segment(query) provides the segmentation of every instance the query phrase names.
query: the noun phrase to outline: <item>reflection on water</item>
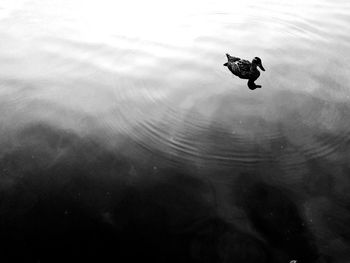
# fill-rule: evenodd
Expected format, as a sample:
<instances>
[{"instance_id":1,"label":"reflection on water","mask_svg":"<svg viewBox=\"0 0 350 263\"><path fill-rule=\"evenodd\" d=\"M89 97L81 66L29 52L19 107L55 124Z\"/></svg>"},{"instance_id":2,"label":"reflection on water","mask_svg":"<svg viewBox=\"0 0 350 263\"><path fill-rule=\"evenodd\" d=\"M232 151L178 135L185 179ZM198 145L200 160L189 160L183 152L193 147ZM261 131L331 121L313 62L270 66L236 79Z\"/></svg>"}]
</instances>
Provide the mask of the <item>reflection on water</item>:
<instances>
[{"instance_id":1,"label":"reflection on water","mask_svg":"<svg viewBox=\"0 0 350 263\"><path fill-rule=\"evenodd\" d=\"M29 262L94 260L99 261L111 257L123 261L149 258L156 262L303 262L348 262L350 258L350 178L350 105L348 54L350 50L350 38L346 30L350 22L350 2L344 0L298 1L257 0L239 1L126 1L71 1L5 0L0 3L0 146L0 235L3 245L0 252L7 258ZM234 76L221 65L226 61L225 53L244 58L261 57L267 70L258 81L264 88L250 91L245 82Z\"/></svg>"}]
</instances>

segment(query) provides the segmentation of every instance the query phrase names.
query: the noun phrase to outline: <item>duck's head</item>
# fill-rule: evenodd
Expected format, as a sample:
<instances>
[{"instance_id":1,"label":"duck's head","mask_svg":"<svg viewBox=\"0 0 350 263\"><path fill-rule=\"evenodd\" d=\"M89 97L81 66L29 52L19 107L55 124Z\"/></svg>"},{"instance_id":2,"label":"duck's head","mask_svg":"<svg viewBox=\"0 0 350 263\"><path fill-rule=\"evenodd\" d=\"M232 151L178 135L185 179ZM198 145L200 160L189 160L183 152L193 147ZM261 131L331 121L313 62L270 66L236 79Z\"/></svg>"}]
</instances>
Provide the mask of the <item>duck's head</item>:
<instances>
[{"instance_id":1,"label":"duck's head","mask_svg":"<svg viewBox=\"0 0 350 263\"><path fill-rule=\"evenodd\" d=\"M252 64L258 66L261 70L265 71L264 67L262 66L262 62L260 58L259 57L255 57L252 61Z\"/></svg>"}]
</instances>

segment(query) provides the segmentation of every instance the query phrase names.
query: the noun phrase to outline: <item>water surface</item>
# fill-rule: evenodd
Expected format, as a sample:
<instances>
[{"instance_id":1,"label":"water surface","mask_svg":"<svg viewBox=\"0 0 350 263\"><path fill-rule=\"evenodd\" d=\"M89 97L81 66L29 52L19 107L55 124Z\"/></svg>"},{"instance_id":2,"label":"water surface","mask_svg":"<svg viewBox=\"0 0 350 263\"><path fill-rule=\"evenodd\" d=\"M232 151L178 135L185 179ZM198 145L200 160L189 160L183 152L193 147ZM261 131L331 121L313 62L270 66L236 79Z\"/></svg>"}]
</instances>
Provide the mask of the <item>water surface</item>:
<instances>
[{"instance_id":1,"label":"water surface","mask_svg":"<svg viewBox=\"0 0 350 263\"><path fill-rule=\"evenodd\" d=\"M9 251L15 247L27 252L26 260L46 260L61 249L67 254L99 257L111 253L113 244L118 244L122 251L136 250L142 255L159 261L208 262L277 262L348 262L350 258L350 195L350 109L349 70L350 38L347 29L350 23L350 3L344 0L298 1L257 0L239 1L118 1L46 1L5 0L0 3L0 144L0 189L3 199L0 204L1 226ZM226 62L225 53L250 60L256 56L260 57L266 70L256 82L263 88L250 91L245 81L233 76L222 64ZM87 231L75 230L78 224ZM84 243L92 237L97 241ZM40 237L33 235L37 228ZM121 252L112 256L126 256ZM83 244L74 248L74 242ZM42 240L53 242L52 246Z\"/></svg>"}]
</instances>

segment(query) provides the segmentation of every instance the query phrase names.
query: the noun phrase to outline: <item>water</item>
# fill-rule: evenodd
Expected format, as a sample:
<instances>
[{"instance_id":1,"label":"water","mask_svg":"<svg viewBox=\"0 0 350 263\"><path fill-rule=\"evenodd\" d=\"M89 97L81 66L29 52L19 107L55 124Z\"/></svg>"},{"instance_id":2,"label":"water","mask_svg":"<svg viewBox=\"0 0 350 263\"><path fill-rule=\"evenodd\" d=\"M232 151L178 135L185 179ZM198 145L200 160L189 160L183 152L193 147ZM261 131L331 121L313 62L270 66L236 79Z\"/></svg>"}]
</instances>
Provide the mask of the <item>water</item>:
<instances>
[{"instance_id":1,"label":"water","mask_svg":"<svg viewBox=\"0 0 350 263\"><path fill-rule=\"evenodd\" d=\"M1 228L7 251L22 250L27 261L47 260L53 252L91 257L112 254L117 258L126 255L112 253L110 249L117 243L125 252L135 248L141 257L190 262L277 262L348 262L350 258L350 176L350 109L349 70L350 38L347 30L350 22L350 2L344 0L298 1L257 0L239 1L126 1L47 1L3 0L0 4L0 142L1 194L4 198L0 202ZM260 57L266 70L256 82L263 89L249 90L245 81L233 76L222 64L226 62L225 53L250 60L256 56ZM76 230L76 223L88 231ZM74 241L82 245L73 249ZM55 245L49 245L42 240L48 240ZM143 243L141 237L152 241Z\"/></svg>"}]
</instances>

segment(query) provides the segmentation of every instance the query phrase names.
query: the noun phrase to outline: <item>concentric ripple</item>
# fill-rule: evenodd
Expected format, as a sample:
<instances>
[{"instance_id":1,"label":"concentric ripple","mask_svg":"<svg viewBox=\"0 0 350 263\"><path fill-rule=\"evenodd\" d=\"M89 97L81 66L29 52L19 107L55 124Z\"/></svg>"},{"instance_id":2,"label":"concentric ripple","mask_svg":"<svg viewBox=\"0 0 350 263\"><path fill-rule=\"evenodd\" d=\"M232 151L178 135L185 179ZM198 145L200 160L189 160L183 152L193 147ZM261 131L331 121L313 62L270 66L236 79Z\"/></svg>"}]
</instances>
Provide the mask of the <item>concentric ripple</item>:
<instances>
[{"instance_id":1,"label":"concentric ripple","mask_svg":"<svg viewBox=\"0 0 350 263\"><path fill-rule=\"evenodd\" d=\"M161 154L179 164L189 163L206 167L217 166L230 168L249 167L270 163L281 165L287 170L304 169L307 162L316 159L338 159L350 139L350 91L348 87L350 71L344 64L350 49L350 39L346 30L350 20L350 4L346 1L295 1L291 2L269 1L223 1L219 4L209 1L201 1L200 5L183 1L168 6L155 0L145 5L133 0L121 7L106 0L96 4L93 0L78 4L64 1L59 5L33 1L30 5L25 1L18 1L8 11L0 13L1 57L0 85L2 107L7 109L2 121L24 122L47 121L71 129L88 132L106 131L104 140L111 144L120 133L126 135L148 152ZM226 52L249 59L255 56L261 57L266 70L257 81L264 87L253 92L247 89L245 82L233 76L222 66ZM133 17L126 15L131 9L135 13ZM159 8L147 8L153 4ZM136 3L141 5L135 10Z\"/></svg>"}]
</instances>

